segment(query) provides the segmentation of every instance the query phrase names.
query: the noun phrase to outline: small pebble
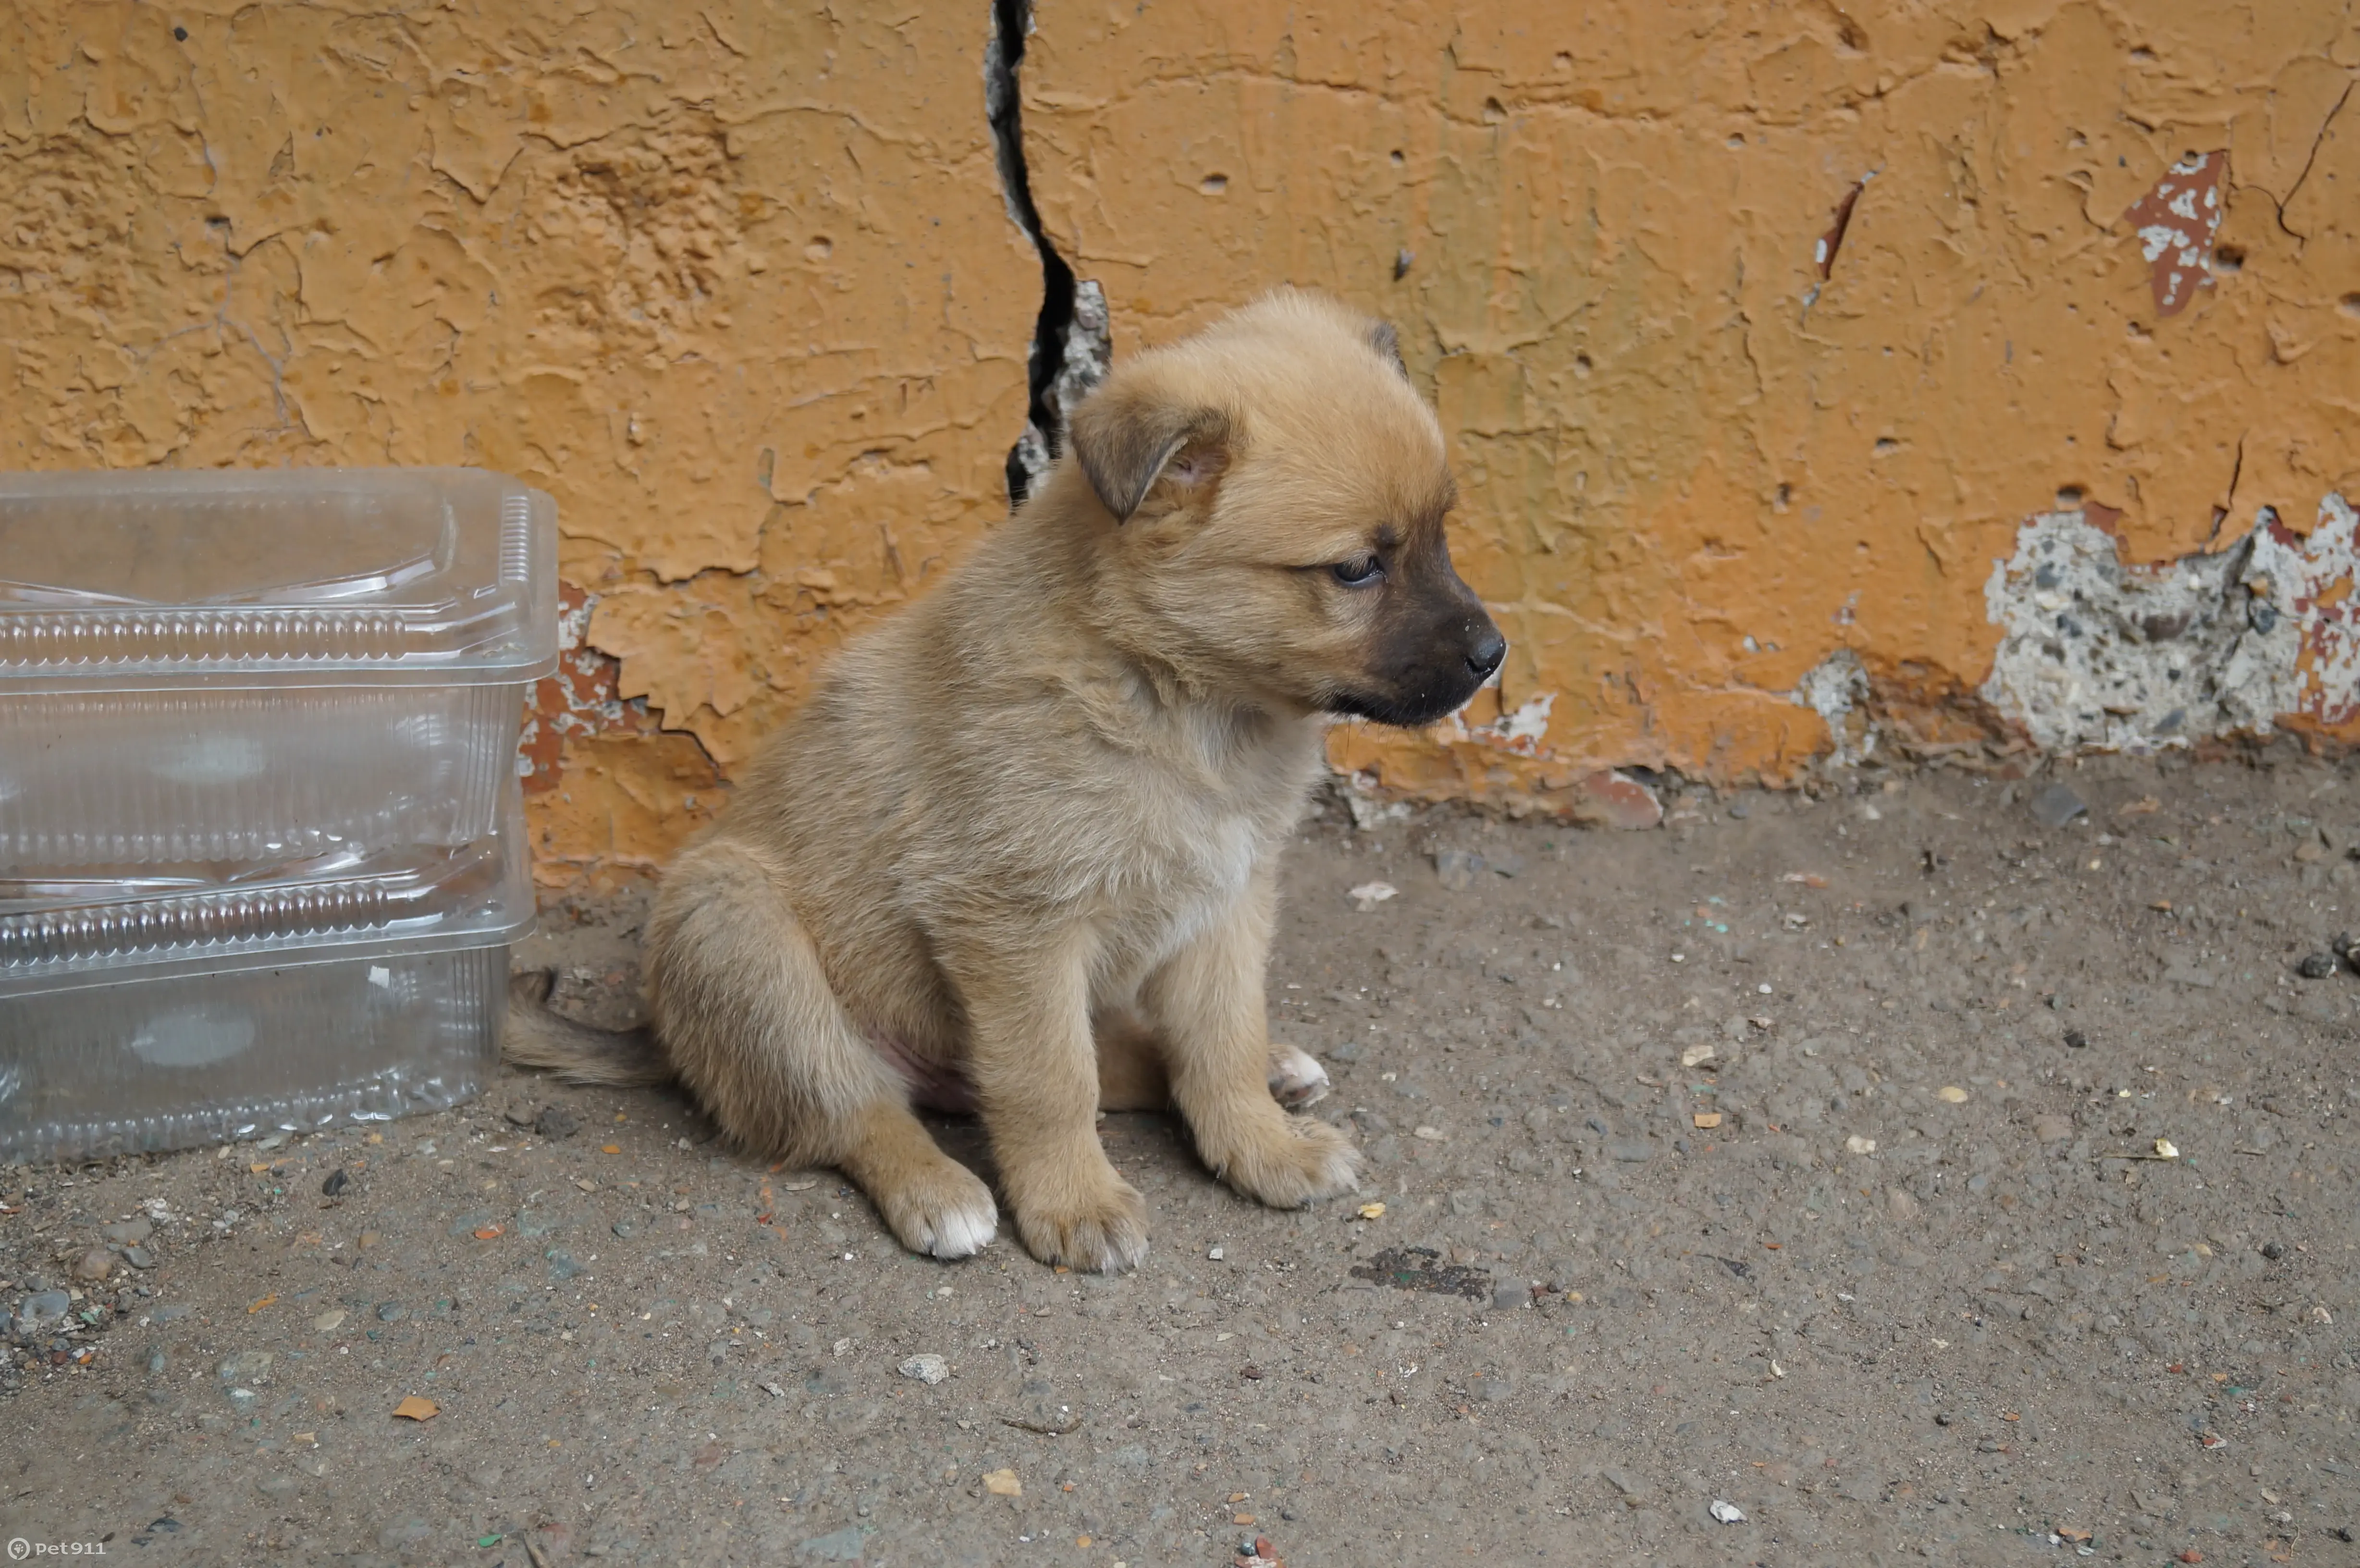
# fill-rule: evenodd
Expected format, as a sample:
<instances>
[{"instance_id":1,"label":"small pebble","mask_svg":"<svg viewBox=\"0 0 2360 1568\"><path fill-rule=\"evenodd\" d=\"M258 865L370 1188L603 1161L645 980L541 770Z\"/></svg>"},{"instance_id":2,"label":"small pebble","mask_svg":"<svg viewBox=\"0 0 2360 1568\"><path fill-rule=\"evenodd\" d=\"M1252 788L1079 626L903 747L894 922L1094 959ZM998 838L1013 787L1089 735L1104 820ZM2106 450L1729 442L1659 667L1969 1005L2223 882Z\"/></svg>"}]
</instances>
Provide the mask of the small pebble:
<instances>
[{"instance_id":1,"label":"small pebble","mask_svg":"<svg viewBox=\"0 0 2360 1568\"><path fill-rule=\"evenodd\" d=\"M2338 971L2338 961L2333 954L2324 952L2314 952L2302 959L2297 966L2298 975L2308 979L2322 979L2333 975Z\"/></svg>"},{"instance_id":2,"label":"small pebble","mask_svg":"<svg viewBox=\"0 0 2360 1568\"><path fill-rule=\"evenodd\" d=\"M350 1178L346 1170L340 1167L331 1172L322 1184L321 1191L323 1196L335 1197L344 1192L350 1184Z\"/></svg>"},{"instance_id":3,"label":"small pebble","mask_svg":"<svg viewBox=\"0 0 2360 1568\"><path fill-rule=\"evenodd\" d=\"M1746 1521L1747 1517L1742 1509L1732 1503L1717 1497L1710 1503L1709 1511L1716 1521L1725 1524L1733 1524Z\"/></svg>"},{"instance_id":4,"label":"small pebble","mask_svg":"<svg viewBox=\"0 0 2360 1568\"><path fill-rule=\"evenodd\" d=\"M552 1105L542 1108L532 1123L533 1128L537 1135L547 1140L557 1140L572 1138L580 1128L580 1120L574 1112L562 1105Z\"/></svg>"},{"instance_id":5,"label":"small pebble","mask_svg":"<svg viewBox=\"0 0 2360 1568\"><path fill-rule=\"evenodd\" d=\"M123 1255L126 1262L136 1269L145 1270L154 1268L155 1259L151 1252L142 1246L133 1245L126 1248Z\"/></svg>"},{"instance_id":6,"label":"small pebble","mask_svg":"<svg viewBox=\"0 0 2360 1568\"><path fill-rule=\"evenodd\" d=\"M2281 1243L2274 1240L2263 1244L2259 1249L2262 1256L2267 1259L2273 1261L2280 1260L2285 1255L2285 1248Z\"/></svg>"},{"instance_id":7,"label":"small pebble","mask_svg":"<svg viewBox=\"0 0 2360 1568\"><path fill-rule=\"evenodd\" d=\"M940 1384L951 1375L945 1359L937 1354L920 1354L905 1359L897 1369L901 1375L929 1386Z\"/></svg>"},{"instance_id":8,"label":"small pebble","mask_svg":"<svg viewBox=\"0 0 2360 1568\"><path fill-rule=\"evenodd\" d=\"M2068 785L2053 784L2035 796L2030 803L2030 812L2044 827L2060 828L2087 812L2087 803Z\"/></svg>"},{"instance_id":9,"label":"small pebble","mask_svg":"<svg viewBox=\"0 0 2360 1568\"><path fill-rule=\"evenodd\" d=\"M115 1262L114 1254L105 1247L92 1247L84 1252L77 1258L72 1270L73 1278L86 1281L103 1280L112 1272Z\"/></svg>"},{"instance_id":10,"label":"small pebble","mask_svg":"<svg viewBox=\"0 0 2360 1568\"><path fill-rule=\"evenodd\" d=\"M65 1316L71 1307L71 1299L66 1290L43 1289L29 1295L20 1303L17 1320L21 1333L29 1334Z\"/></svg>"},{"instance_id":11,"label":"small pebble","mask_svg":"<svg viewBox=\"0 0 2360 1568\"><path fill-rule=\"evenodd\" d=\"M397 1302L388 1301L379 1304L377 1310L377 1315L381 1322L391 1323L400 1321L406 1314L406 1309Z\"/></svg>"}]
</instances>

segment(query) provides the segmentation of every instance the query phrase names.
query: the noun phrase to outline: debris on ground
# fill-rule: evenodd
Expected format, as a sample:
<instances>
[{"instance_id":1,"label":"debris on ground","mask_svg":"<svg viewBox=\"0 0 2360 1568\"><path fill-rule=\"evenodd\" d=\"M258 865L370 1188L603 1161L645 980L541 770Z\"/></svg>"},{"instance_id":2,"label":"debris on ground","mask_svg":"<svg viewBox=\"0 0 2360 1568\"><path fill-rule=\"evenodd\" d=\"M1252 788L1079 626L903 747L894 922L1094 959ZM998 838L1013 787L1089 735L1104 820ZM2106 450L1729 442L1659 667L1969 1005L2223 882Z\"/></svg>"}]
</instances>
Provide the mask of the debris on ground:
<instances>
[{"instance_id":1,"label":"debris on ground","mask_svg":"<svg viewBox=\"0 0 2360 1568\"><path fill-rule=\"evenodd\" d=\"M1454 1264L1443 1264L1438 1250L1419 1247L1382 1248L1364 1263L1351 1267L1350 1276L1402 1290L1458 1296L1489 1301L1493 1295L1492 1278L1487 1270Z\"/></svg>"},{"instance_id":2,"label":"debris on ground","mask_svg":"<svg viewBox=\"0 0 2360 1568\"><path fill-rule=\"evenodd\" d=\"M2051 829L2061 828L2088 811L2087 802L2068 785L2058 783L2047 787L2033 797L2029 806L2031 813L2041 825Z\"/></svg>"},{"instance_id":3,"label":"debris on ground","mask_svg":"<svg viewBox=\"0 0 2360 1568\"><path fill-rule=\"evenodd\" d=\"M931 1354L919 1354L903 1360L897 1368L901 1376L932 1387L943 1383L950 1375L949 1366L942 1356Z\"/></svg>"}]
</instances>

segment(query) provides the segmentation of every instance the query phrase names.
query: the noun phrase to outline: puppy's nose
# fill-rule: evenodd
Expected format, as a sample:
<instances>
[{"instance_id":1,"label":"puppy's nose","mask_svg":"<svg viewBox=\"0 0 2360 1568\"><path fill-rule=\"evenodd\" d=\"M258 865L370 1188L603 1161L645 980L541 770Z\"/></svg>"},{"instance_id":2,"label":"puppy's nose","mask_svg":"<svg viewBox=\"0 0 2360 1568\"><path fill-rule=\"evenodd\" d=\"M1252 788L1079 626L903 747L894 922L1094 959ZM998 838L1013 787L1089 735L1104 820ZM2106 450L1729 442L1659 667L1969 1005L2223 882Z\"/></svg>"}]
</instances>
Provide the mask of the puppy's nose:
<instances>
[{"instance_id":1,"label":"puppy's nose","mask_svg":"<svg viewBox=\"0 0 2360 1568\"><path fill-rule=\"evenodd\" d=\"M1480 680L1488 680L1499 668L1503 660L1507 646L1503 637L1495 627L1487 627L1477 639L1465 659L1471 672Z\"/></svg>"}]
</instances>

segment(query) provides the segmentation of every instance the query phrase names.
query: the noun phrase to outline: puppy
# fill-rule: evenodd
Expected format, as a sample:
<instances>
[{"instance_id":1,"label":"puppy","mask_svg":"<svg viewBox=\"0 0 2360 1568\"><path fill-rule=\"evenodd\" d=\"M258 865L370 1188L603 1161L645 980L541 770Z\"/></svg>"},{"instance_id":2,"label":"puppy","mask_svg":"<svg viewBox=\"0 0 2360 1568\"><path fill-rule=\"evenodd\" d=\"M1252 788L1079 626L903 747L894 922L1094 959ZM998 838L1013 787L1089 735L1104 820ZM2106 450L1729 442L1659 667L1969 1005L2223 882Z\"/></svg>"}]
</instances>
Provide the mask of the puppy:
<instances>
[{"instance_id":1,"label":"puppy","mask_svg":"<svg viewBox=\"0 0 2360 1568\"><path fill-rule=\"evenodd\" d=\"M974 1254L996 1235L993 1192L934 1143L912 1105L980 1111L1019 1236L1043 1262L1110 1272L1138 1264L1148 1246L1143 1201L1108 1161L1093 1125L1098 1109L1176 1105L1207 1166L1236 1190L1273 1206L1298 1206L1355 1187L1359 1157L1339 1131L1277 1104L1272 1090L1324 1087L1316 1065L1268 1040L1264 992L1278 855L1323 768L1323 731L1335 714L1419 726L1459 708L1502 664L1505 641L1451 565L1444 529L1455 494L1438 424L1404 377L1390 328L1311 293L1282 290L1117 370L1072 413L1065 452L1036 495L923 599L847 647L818 690L744 777L724 818L669 870L646 932L651 1019L664 1063L728 1135L766 1156L838 1168L862 1187L905 1246L947 1259ZM528 1042L510 1054L595 1082L644 1075Z\"/></svg>"}]
</instances>

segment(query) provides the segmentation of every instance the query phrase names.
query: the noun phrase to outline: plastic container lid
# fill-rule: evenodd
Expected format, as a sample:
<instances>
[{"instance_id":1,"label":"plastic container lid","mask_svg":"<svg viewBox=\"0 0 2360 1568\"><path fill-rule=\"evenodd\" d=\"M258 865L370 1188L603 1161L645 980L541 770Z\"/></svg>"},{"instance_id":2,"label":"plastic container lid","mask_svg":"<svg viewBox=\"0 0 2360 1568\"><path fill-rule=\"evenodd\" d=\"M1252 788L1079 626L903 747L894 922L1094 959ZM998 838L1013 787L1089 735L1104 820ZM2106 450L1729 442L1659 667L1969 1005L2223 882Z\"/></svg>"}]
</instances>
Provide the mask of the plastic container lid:
<instances>
[{"instance_id":1,"label":"plastic container lid","mask_svg":"<svg viewBox=\"0 0 2360 1568\"><path fill-rule=\"evenodd\" d=\"M479 470L416 468L0 474L0 701L13 693L166 689L191 682L228 686L526 682L553 670L557 641L556 508L551 496L508 477Z\"/></svg>"}]
</instances>

